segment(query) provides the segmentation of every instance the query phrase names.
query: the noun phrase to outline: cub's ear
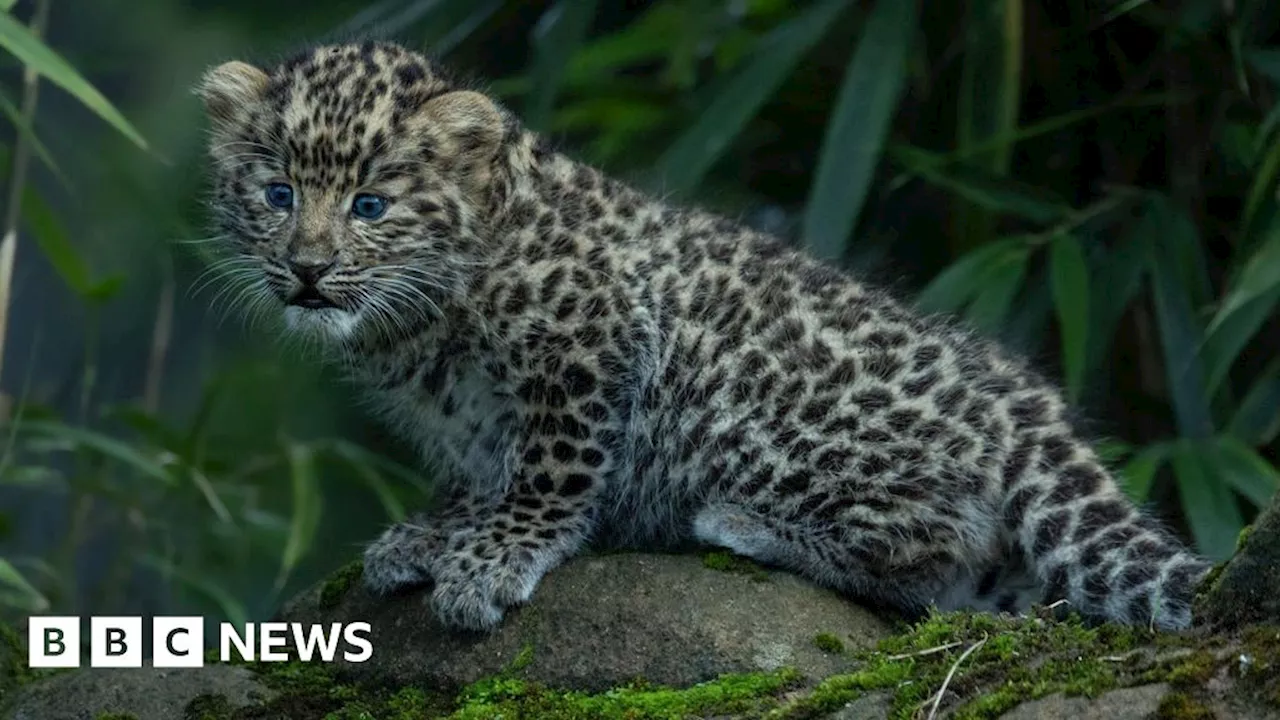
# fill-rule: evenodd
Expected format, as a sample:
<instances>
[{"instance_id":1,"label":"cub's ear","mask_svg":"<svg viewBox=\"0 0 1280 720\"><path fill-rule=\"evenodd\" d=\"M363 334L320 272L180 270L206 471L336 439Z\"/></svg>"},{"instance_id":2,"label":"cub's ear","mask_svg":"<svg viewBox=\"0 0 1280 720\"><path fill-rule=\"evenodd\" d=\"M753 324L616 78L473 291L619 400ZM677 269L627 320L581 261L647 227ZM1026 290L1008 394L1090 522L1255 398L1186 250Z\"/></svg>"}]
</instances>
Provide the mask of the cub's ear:
<instances>
[{"instance_id":1,"label":"cub's ear","mask_svg":"<svg viewBox=\"0 0 1280 720\"><path fill-rule=\"evenodd\" d=\"M503 111L487 96L475 91L452 91L427 101L409 121L416 131L432 142L431 151L440 170L451 175L465 188L473 192L483 193L492 181L493 165L505 134L506 120Z\"/></svg>"},{"instance_id":2,"label":"cub's ear","mask_svg":"<svg viewBox=\"0 0 1280 720\"><path fill-rule=\"evenodd\" d=\"M207 71L194 91L202 99L207 113L215 127L226 125L236 119L245 108L253 105L262 98L268 83L268 75L258 68L240 61L230 61Z\"/></svg>"},{"instance_id":3,"label":"cub's ear","mask_svg":"<svg viewBox=\"0 0 1280 720\"><path fill-rule=\"evenodd\" d=\"M489 160L496 154L505 132L505 121L504 114L491 99L481 93L472 91L452 91L427 101L416 115L417 123L441 145L435 149L438 156L468 162Z\"/></svg>"}]
</instances>

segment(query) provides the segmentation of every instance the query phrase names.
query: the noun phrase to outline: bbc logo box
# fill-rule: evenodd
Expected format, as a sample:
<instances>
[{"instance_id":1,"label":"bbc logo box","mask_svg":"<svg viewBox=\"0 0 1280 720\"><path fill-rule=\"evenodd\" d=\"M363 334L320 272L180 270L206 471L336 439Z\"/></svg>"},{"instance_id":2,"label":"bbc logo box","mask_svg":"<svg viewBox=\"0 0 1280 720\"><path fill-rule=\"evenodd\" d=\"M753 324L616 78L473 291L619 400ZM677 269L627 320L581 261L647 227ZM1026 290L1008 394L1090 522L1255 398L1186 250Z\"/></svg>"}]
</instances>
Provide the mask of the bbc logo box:
<instances>
[{"instance_id":1,"label":"bbc logo box","mask_svg":"<svg viewBox=\"0 0 1280 720\"><path fill-rule=\"evenodd\" d=\"M201 668L205 663L204 642L205 619L197 616L154 616L146 629L142 617L89 617L87 642L82 642L82 618L73 616L35 616L28 620L28 665L33 668L71 668L80 667L82 647L88 645L89 667L114 668L136 668L144 666L144 650L150 649L149 666L160 668ZM304 662L334 662L340 651L343 661L356 663L365 662L372 656L371 626L368 622L312 624L274 622L246 623L241 629L223 621L218 628L218 657L221 662L232 662L235 652L245 661L283 662L295 657Z\"/></svg>"},{"instance_id":2,"label":"bbc logo box","mask_svg":"<svg viewBox=\"0 0 1280 720\"><path fill-rule=\"evenodd\" d=\"M74 668L80 666L80 618L76 616L31 616L28 621L28 665L32 668Z\"/></svg>"},{"instance_id":3,"label":"bbc logo box","mask_svg":"<svg viewBox=\"0 0 1280 720\"><path fill-rule=\"evenodd\" d=\"M121 668L142 668L146 641L142 617L90 617L88 639L90 667ZM33 616L28 621L28 665L33 668L73 668L81 665L81 618L73 616ZM163 668L199 667L203 665L203 649L204 621L202 617L180 616L158 616L151 620L151 666Z\"/></svg>"}]
</instances>

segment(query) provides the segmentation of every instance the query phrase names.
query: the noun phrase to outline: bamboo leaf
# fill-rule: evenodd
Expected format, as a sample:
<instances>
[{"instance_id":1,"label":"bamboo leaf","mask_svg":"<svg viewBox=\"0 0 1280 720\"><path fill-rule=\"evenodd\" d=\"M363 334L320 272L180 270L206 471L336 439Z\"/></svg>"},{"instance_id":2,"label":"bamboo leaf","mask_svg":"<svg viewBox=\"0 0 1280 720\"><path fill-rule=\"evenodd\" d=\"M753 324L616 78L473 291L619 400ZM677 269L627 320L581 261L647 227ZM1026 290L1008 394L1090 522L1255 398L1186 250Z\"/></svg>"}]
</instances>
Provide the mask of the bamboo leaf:
<instances>
[{"instance_id":1,"label":"bamboo leaf","mask_svg":"<svg viewBox=\"0 0 1280 720\"><path fill-rule=\"evenodd\" d=\"M1203 336L1196 321L1188 291L1181 279L1174 252L1168 248L1167 228L1175 221L1167 216L1168 205L1148 203L1142 224L1151 240L1147 265L1150 273L1168 385L1180 432L1185 437L1207 437L1213 434L1213 425L1202 362L1199 352Z\"/></svg>"},{"instance_id":2,"label":"bamboo leaf","mask_svg":"<svg viewBox=\"0 0 1280 720\"><path fill-rule=\"evenodd\" d=\"M406 516L404 505L396 495L383 477L373 454L347 442L335 442L330 445L331 450L350 466L378 498L389 519L398 522Z\"/></svg>"},{"instance_id":3,"label":"bamboo leaf","mask_svg":"<svg viewBox=\"0 0 1280 720\"><path fill-rule=\"evenodd\" d=\"M970 159L970 163L997 176L1006 175L1013 144L1007 143L977 154L972 147L994 136L1011 137L1017 128L1022 58L1022 21L1023 9L1021 0L993 0L970 4L960 83L956 146L957 154ZM957 208L955 236L962 248L985 243L993 231L995 218L991 211L980 206L966 205Z\"/></svg>"},{"instance_id":4,"label":"bamboo leaf","mask_svg":"<svg viewBox=\"0 0 1280 720\"><path fill-rule=\"evenodd\" d=\"M909 173L982 207L1045 225L1064 221L1075 211L1050 192L1011 179L998 177L972 167L950 163L942 156L907 145L895 144L889 147L889 156Z\"/></svg>"},{"instance_id":5,"label":"bamboo leaf","mask_svg":"<svg viewBox=\"0 0 1280 720\"><path fill-rule=\"evenodd\" d=\"M1094 449L1100 461L1104 464L1110 466L1120 463L1121 461L1134 455L1136 448L1131 444L1121 439L1113 437L1104 437L1094 443Z\"/></svg>"},{"instance_id":6,"label":"bamboo leaf","mask_svg":"<svg viewBox=\"0 0 1280 720\"><path fill-rule=\"evenodd\" d=\"M1211 395L1215 393L1227 377L1231 368L1249 342L1273 315L1280 300L1280 283L1264 294L1252 298L1219 321L1215 318L1206 338L1203 353L1206 376L1206 391Z\"/></svg>"},{"instance_id":7,"label":"bamboo leaf","mask_svg":"<svg viewBox=\"0 0 1280 720\"><path fill-rule=\"evenodd\" d=\"M1150 239L1136 232L1130 232L1118 245L1104 256L1095 271L1098 281L1091 284L1091 328L1088 345L1089 351L1088 372L1103 367L1117 328L1125 312L1141 288L1146 273L1148 249ZM1140 224L1139 230L1144 230L1145 224Z\"/></svg>"},{"instance_id":8,"label":"bamboo leaf","mask_svg":"<svg viewBox=\"0 0 1280 720\"><path fill-rule=\"evenodd\" d=\"M0 558L0 606L11 608L23 613L33 614L46 612L50 607L49 600L25 579L23 575L7 560Z\"/></svg>"},{"instance_id":9,"label":"bamboo leaf","mask_svg":"<svg viewBox=\"0 0 1280 720\"><path fill-rule=\"evenodd\" d=\"M147 142L125 117L63 58L11 15L7 13L0 13L0 46L15 56L26 66L65 90L122 134L144 150L148 148Z\"/></svg>"},{"instance_id":10,"label":"bamboo leaf","mask_svg":"<svg viewBox=\"0 0 1280 720\"><path fill-rule=\"evenodd\" d=\"M1030 253L1028 245L1019 243L1015 246L1018 251L1010 253L992 267L986 281L981 288L966 313L966 317L979 329L989 334L995 335L1002 327L1014 299L1022 286Z\"/></svg>"},{"instance_id":11,"label":"bamboo leaf","mask_svg":"<svg viewBox=\"0 0 1280 720\"><path fill-rule=\"evenodd\" d=\"M544 130L547 125L569 61L585 38L596 12L598 0L560 0L545 12L533 30L533 66L530 72L533 84L533 91L526 100L524 120L534 130Z\"/></svg>"},{"instance_id":12,"label":"bamboo leaf","mask_svg":"<svg viewBox=\"0 0 1280 720\"><path fill-rule=\"evenodd\" d=\"M1152 236L1160 245L1161 249L1172 261L1184 291L1193 309L1198 309L1213 301L1215 297L1209 270L1211 263L1205 253L1205 246L1198 230L1184 209L1174 204L1166 195L1150 195L1147 203L1153 208L1152 217L1160 234Z\"/></svg>"},{"instance_id":13,"label":"bamboo leaf","mask_svg":"<svg viewBox=\"0 0 1280 720\"><path fill-rule=\"evenodd\" d=\"M23 421L19 426L19 432L33 434L55 441L65 450L73 451L88 450L121 463L145 476L171 486L178 483L172 473L157 459L144 454L128 444L96 431L66 425L56 421Z\"/></svg>"},{"instance_id":14,"label":"bamboo leaf","mask_svg":"<svg viewBox=\"0 0 1280 720\"><path fill-rule=\"evenodd\" d=\"M1014 306L996 335L999 340L1013 351L1026 354L1036 353L1046 342L1045 329L1050 325L1054 310L1048 268L1043 266L1035 267L1028 265L1027 271L1031 273L1023 283L1024 290L1016 299Z\"/></svg>"},{"instance_id":15,"label":"bamboo leaf","mask_svg":"<svg viewBox=\"0 0 1280 720\"><path fill-rule=\"evenodd\" d=\"M1253 449L1236 438L1230 437L1218 437L1214 445L1210 457L1211 465L1225 483L1247 498L1258 508L1266 508L1280 485L1280 472Z\"/></svg>"},{"instance_id":16,"label":"bamboo leaf","mask_svg":"<svg viewBox=\"0 0 1280 720\"><path fill-rule=\"evenodd\" d=\"M1061 330L1064 373L1069 396L1074 401L1080 397L1085 376L1087 355L1090 288L1086 260L1079 241L1069 234L1059 234L1051 244L1052 280L1056 310Z\"/></svg>"},{"instance_id":17,"label":"bamboo leaf","mask_svg":"<svg viewBox=\"0 0 1280 720\"><path fill-rule=\"evenodd\" d=\"M1184 94L1155 93L1120 97L1109 103L1075 110L995 133L980 141L975 141L962 151L958 150L941 156L946 163L965 162L979 155L996 152L1026 140L1067 129L1074 125L1098 118L1112 112L1128 108L1162 107L1189 101L1192 96Z\"/></svg>"},{"instance_id":18,"label":"bamboo leaf","mask_svg":"<svg viewBox=\"0 0 1280 720\"><path fill-rule=\"evenodd\" d=\"M22 216L37 246L66 285L82 299L88 296L94 284L89 268L71 242L58 217L39 195L29 188L23 191L22 203Z\"/></svg>"},{"instance_id":19,"label":"bamboo leaf","mask_svg":"<svg viewBox=\"0 0 1280 720\"><path fill-rule=\"evenodd\" d=\"M1251 445L1260 446L1270 444L1280 433L1280 359L1276 359L1258 376L1237 407L1236 411L1229 424L1229 434Z\"/></svg>"},{"instance_id":20,"label":"bamboo leaf","mask_svg":"<svg viewBox=\"0 0 1280 720\"><path fill-rule=\"evenodd\" d=\"M1167 443L1157 443L1147 447L1129 460L1119 471L1122 486L1127 496L1137 503L1142 503L1146 501L1157 472L1167 460L1171 450Z\"/></svg>"},{"instance_id":21,"label":"bamboo leaf","mask_svg":"<svg viewBox=\"0 0 1280 720\"><path fill-rule=\"evenodd\" d=\"M916 32L917 2L902 0L877 0L871 10L849 65L827 129L803 219L803 243L816 257L831 259L842 255L865 201L905 81L906 63Z\"/></svg>"},{"instance_id":22,"label":"bamboo leaf","mask_svg":"<svg viewBox=\"0 0 1280 720\"><path fill-rule=\"evenodd\" d=\"M1280 140L1273 139L1266 150L1261 155L1261 159L1247 195L1239 226L1241 230L1247 233L1252 226L1269 193L1274 194L1277 186L1277 178L1280 174ZM1259 132L1264 143L1268 137L1270 129L1267 125L1280 121L1280 104L1278 104Z\"/></svg>"},{"instance_id":23,"label":"bamboo leaf","mask_svg":"<svg viewBox=\"0 0 1280 720\"><path fill-rule=\"evenodd\" d=\"M320 519L322 499L314 466L314 455L308 446L291 442L286 449L291 482L292 510L289 532L282 555L280 569L275 585L277 591L282 589L289 576L303 557L310 551Z\"/></svg>"},{"instance_id":24,"label":"bamboo leaf","mask_svg":"<svg viewBox=\"0 0 1280 720\"><path fill-rule=\"evenodd\" d=\"M70 182L45 146L38 137L31 126L22 115L20 109L16 106L4 95L0 93L0 111L7 117L44 165L64 187L70 187Z\"/></svg>"},{"instance_id":25,"label":"bamboo leaf","mask_svg":"<svg viewBox=\"0 0 1280 720\"><path fill-rule=\"evenodd\" d=\"M949 266L930 282L918 296L915 304L923 313L950 313L959 311L967 305L985 285L994 270L1025 251L1023 238L1010 238L990 243L971 251Z\"/></svg>"},{"instance_id":26,"label":"bamboo leaf","mask_svg":"<svg viewBox=\"0 0 1280 720\"><path fill-rule=\"evenodd\" d=\"M432 493L431 485L424 480L421 472L403 465L354 443L341 440L329 441L328 448L350 462L366 465L390 477L400 484L413 488L424 497Z\"/></svg>"},{"instance_id":27,"label":"bamboo leaf","mask_svg":"<svg viewBox=\"0 0 1280 720\"><path fill-rule=\"evenodd\" d=\"M1211 335L1235 313L1245 305L1261 296L1268 295L1280 287L1280 213L1275 215L1264 241L1255 249L1237 277L1221 307L1211 322L1207 333Z\"/></svg>"},{"instance_id":28,"label":"bamboo leaf","mask_svg":"<svg viewBox=\"0 0 1280 720\"><path fill-rule=\"evenodd\" d=\"M227 622L242 629L248 621L248 614L243 604L230 593L215 582L183 569L155 555L149 554L140 558L143 563L157 570L164 577L209 599L219 608Z\"/></svg>"},{"instance_id":29,"label":"bamboo leaf","mask_svg":"<svg viewBox=\"0 0 1280 720\"><path fill-rule=\"evenodd\" d=\"M785 24L761 40L751 59L725 83L689 129L673 142L657 161L655 172L669 192L686 192L694 188L723 152L783 82L806 52L820 39L847 4L841 0L827 0L811 7L808 11Z\"/></svg>"},{"instance_id":30,"label":"bamboo leaf","mask_svg":"<svg viewBox=\"0 0 1280 720\"><path fill-rule=\"evenodd\" d=\"M9 466L0 471L0 485L36 488L49 492L60 492L66 489L65 477L55 469L41 466Z\"/></svg>"},{"instance_id":31,"label":"bamboo leaf","mask_svg":"<svg viewBox=\"0 0 1280 720\"><path fill-rule=\"evenodd\" d=\"M1171 460L1182 503L1182 507L1199 550L1212 560L1224 560L1232 555L1238 534L1243 527L1244 521L1234 497L1225 485L1216 481L1204 464L1204 449L1200 443L1180 443Z\"/></svg>"}]
</instances>

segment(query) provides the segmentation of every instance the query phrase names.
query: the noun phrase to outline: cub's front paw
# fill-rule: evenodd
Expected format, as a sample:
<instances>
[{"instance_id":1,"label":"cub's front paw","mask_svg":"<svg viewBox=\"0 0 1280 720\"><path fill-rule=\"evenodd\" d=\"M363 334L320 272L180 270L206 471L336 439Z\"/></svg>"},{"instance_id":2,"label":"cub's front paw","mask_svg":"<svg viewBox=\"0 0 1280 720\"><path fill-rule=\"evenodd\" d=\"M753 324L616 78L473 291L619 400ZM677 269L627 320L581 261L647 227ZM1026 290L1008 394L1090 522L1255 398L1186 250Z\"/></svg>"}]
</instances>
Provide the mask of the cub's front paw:
<instances>
[{"instance_id":1,"label":"cub's front paw","mask_svg":"<svg viewBox=\"0 0 1280 720\"><path fill-rule=\"evenodd\" d=\"M544 572L545 564L537 564L528 553L516 552L504 557L504 562L488 561L463 553L441 559L435 572L436 585L430 599L431 606L441 622L449 626L473 630L491 630L501 622L507 608L527 602Z\"/></svg>"},{"instance_id":2,"label":"cub's front paw","mask_svg":"<svg viewBox=\"0 0 1280 720\"><path fill-rule=\"evenodd\" d=\"M437 582L428 602L435 614L444 625L455 628L477 631L488 631L498 626L504 615L504 609L495 602L492 594L485 584L467 580L459 581L446 580Z\"/></svg>"},{"instance_id":3,"label":"cub's front paw","mask_svg":"<svg viewBox=\"0 0 1280 720\"><path fill-rule=\"evenodd\" d=\"M435 551L433 540L429 531L424 527L411 522L402 522L391 527L377 540L368 546L363 557L363 582L371 593L385 595L409 587L421 586L432 579L428 561Z\"/></svg>"}]
</instances>

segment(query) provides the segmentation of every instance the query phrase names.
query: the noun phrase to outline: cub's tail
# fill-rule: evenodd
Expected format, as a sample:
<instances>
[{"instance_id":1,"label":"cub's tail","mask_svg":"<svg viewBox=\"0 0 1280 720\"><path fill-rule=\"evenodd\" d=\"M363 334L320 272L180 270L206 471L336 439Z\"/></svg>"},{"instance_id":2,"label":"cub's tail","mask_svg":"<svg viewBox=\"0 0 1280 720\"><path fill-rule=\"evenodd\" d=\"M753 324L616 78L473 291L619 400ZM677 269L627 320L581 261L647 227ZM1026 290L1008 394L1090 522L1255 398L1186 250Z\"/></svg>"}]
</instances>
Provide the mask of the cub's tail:
<instances>
[{"instance_id":1,"label":"cub's tail","mask_svg":"<svg viewBox=\"0 0 1280 720\"><path fill-rule=\"evenodd\" d=\"M1171 533L1131 504L1087 445L1055 435L1046 439L1025 439L1014 451L1005 470L1006 489L1004 511L1007 526L1045 588L1045 602L1064 600L1083 614L1123 623L1170 630L1186 629L1191 623L1191 607L1196 588L1212 566L1186 549Z\"/></svg>"}]
</instances>

